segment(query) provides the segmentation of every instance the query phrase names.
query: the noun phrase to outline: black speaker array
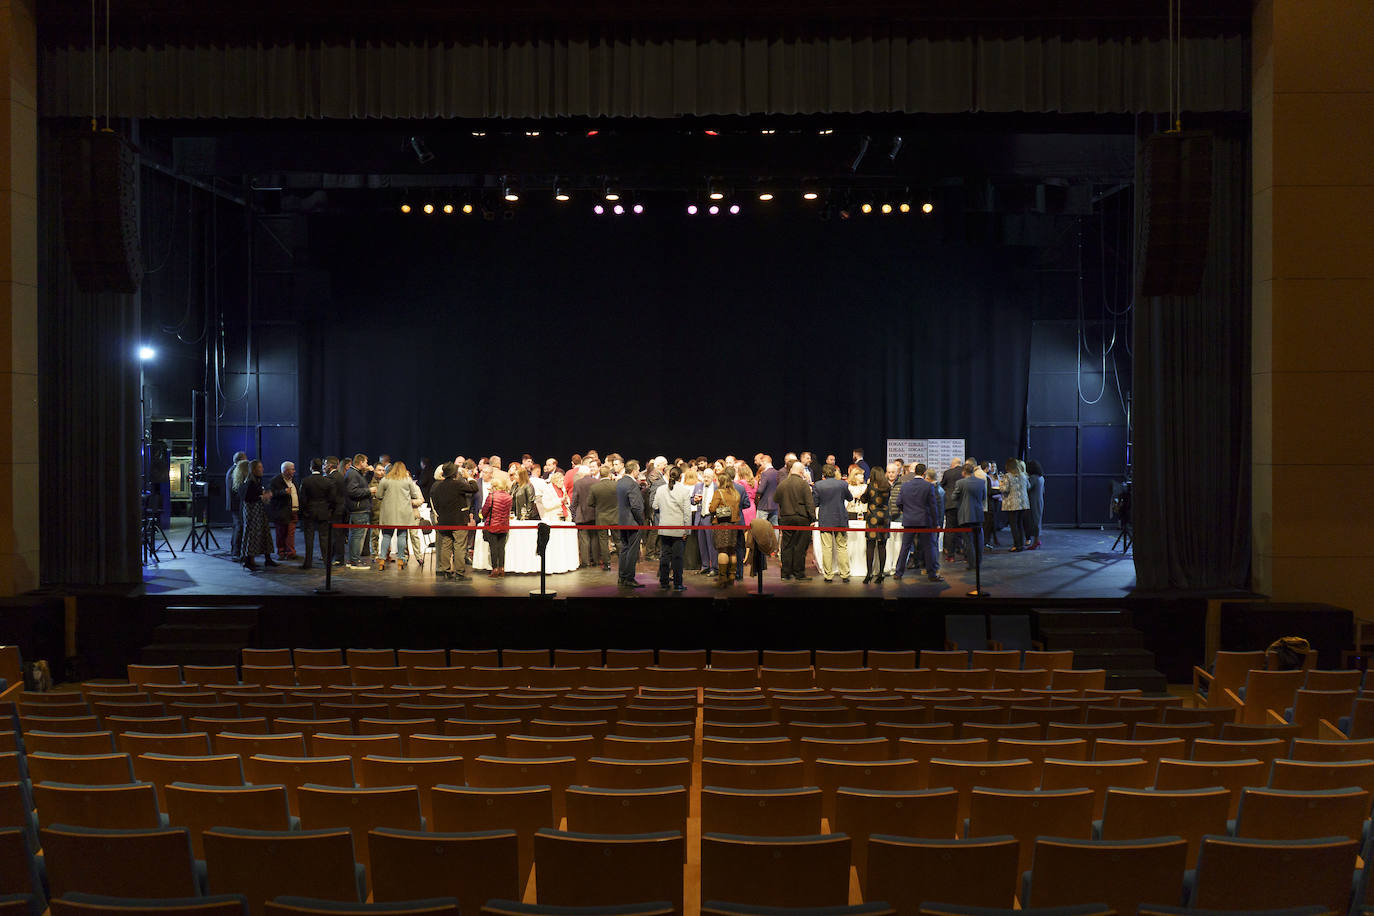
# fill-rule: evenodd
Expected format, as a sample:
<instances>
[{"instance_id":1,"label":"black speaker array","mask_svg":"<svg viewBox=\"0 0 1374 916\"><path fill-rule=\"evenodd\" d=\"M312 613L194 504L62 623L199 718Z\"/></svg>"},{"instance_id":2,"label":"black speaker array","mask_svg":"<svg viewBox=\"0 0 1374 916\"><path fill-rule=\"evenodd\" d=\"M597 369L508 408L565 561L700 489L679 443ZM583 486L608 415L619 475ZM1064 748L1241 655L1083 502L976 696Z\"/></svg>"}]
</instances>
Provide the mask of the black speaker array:
<instances>
[{"instance_id":1,"label":"black speaker array","mask_svg":"<svg viewBox=\"0 0 1374 916\"><path fill-rule=\"evenodd\" d=\"M80 290L89 293L112 292L130 294L136 292L144 274L137 216L136 176L137 152L126 140L113 132L80 130L64 136L61 173L63 230L73 271Z\"/></svg>"},{"instance_id":2,"label":"black speaker array","mask_svg":"<svg viewBox=\"0 0 1374 916\"><path fill-rule=\"evenodd\" d=\"M1146 140L1143 161L1144 190L1139 239L1140 293L1145 296L1192 295L1199 291L1206 266L1211 210L1213 137L1209 132L1181 132L1155 135Z\"/></svg>"}]
</instances>

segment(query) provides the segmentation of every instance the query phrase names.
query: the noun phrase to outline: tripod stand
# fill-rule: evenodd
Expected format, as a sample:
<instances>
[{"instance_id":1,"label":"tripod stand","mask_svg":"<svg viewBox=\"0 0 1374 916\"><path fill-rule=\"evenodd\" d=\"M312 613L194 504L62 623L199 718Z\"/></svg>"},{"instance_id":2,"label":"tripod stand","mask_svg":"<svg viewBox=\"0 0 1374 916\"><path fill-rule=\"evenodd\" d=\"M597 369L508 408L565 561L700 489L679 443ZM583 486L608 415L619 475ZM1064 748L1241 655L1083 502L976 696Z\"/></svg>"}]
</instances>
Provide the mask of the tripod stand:
<instances>
[{"instance_id":1,"label":"tripod stand","mask_svg":"<svg viewBox=\"0 0 1374 916\"><path fill-rule=\"evenodd\" d=\"M143 563L145 567L150 561L155 563L160 562L159 550L160 552L159 537L161 542L172 555L172 559L176 559L176 554L160 524L161 506L160 492L149 491L144 494L142 517L141 536Z\"/></svg>"},{"instance_id":2,"label":"tripod stand","mask_svg":"<svg viewBox=\"0 0 1374 916\"><path fill-rule=\"evenodd\" d=\"M211 542L218 551L220 546L208 523L207 496L201 491L207 487L205 483L194 483L191 507L191 528L183 544L182 550L193 552L199 550L209 552Z\"/></svg>"}]
</instances>

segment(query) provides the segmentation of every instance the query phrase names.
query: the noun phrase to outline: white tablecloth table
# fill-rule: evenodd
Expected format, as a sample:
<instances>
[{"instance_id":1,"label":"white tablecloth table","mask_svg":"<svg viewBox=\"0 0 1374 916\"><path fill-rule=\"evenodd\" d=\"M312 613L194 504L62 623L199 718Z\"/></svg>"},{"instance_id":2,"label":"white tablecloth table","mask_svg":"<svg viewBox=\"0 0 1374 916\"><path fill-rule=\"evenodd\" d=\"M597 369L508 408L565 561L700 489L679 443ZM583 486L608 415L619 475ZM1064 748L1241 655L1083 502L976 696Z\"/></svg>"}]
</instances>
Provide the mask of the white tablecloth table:
<instances>
[{"instance_id":1,"label":"white tablecloth table","mask_svg":"<svg viewBox=\"0 0 1374 916\"><path fill-rule=\"evenodd\" d=\"M540 559L536 551L537 520L514 522L508 536L505 554L505 570L511 573L538 573L540 569ZM576 530L572 527L559 527L562 523L549 522L551 529L545 557L547 574L562 573L576 570L579 565L579 556ZM491 569L490 548L484 537L486 531L478 529L474 547L473 567L477 569ZM517 528L516 525L528 525L528 528Z\"/></svg>"}]
</instances>

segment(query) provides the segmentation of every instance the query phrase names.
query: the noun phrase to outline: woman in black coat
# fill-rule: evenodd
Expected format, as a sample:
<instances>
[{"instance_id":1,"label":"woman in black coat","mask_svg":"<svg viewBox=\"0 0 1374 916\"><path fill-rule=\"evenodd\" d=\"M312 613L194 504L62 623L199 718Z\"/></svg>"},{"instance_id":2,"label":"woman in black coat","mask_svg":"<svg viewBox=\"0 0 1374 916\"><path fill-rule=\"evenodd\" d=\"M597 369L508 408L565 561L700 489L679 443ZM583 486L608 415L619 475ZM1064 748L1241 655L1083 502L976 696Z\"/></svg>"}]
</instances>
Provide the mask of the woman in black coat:
<instances>
[{"instance_id":1,"label":"woman in black coat","mask_svg":"<svg viewBox=\"0 0 1374 916\"><path fill-rule=\"evenodd\" d=\"M886 546L889 535L886 529L890 528L890 514L891 488L884 470L880 467L872 467L868 486L858 499L865 504L865 527L871 529L878 528L884 531L869 531L865 532L866 552L866 568L865 585L874 580L880 584L885 578Z\"/></svg>"}]
</instances>

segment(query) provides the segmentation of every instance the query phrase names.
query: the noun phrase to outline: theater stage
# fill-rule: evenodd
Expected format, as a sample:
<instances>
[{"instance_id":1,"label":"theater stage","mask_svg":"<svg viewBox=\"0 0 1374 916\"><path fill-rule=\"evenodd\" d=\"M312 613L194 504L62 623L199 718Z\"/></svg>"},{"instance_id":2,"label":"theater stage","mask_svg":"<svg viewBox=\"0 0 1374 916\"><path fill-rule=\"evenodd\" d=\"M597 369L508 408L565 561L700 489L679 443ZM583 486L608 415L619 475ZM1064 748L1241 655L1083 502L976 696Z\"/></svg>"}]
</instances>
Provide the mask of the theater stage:
<instances>
[{"instance_id":1,"label":"theater stage","mask_svg":"<svg viewBox=\"0 0 1374 916\"><path fill-rule=\"evenodd\" d=\"M1127 596L1136 584L1132 557L1113 547L1116 530L1052 529L1043 532L1040 550L1009 553L1009 532L999 533L1003 546L985 553L981 584L997 598L1114 599ZM318 561L312 570L299 569L299 561L283 562L275 568L248 572L228 558L229 530L214 529L222 549L208 554L181 551L187 528L180 518L167 533L178 557L173 560L164 548L161 562L144 568L144 594L151 596L313 596L324 583L324 570ZM540 585L538 574L509 574L501 579L488 579L485 571L473 571L467 583L436 579L432 563L422 567L412 561L403 572L390 565L384 572L335 568L331 585L343 596L525 597ZM974 586L974 572L959 562L941 569L946 581L932 583L912 570L902 579L864 586L861 578L825 583L814 568L808 567L811 580L782 582L775 559L764 577L764 589L778 598L964 598ZM640 560L637 577L645 589L618 589L615 571L581 570L548 576L548 588L565 597L635 597L661 594L657 587L657 561ZM683 579L689 590L679 598L735 597L758 587L752 577L727 589L718 588L717 580L689 571Z\"/></svg>"}]
</instances>

